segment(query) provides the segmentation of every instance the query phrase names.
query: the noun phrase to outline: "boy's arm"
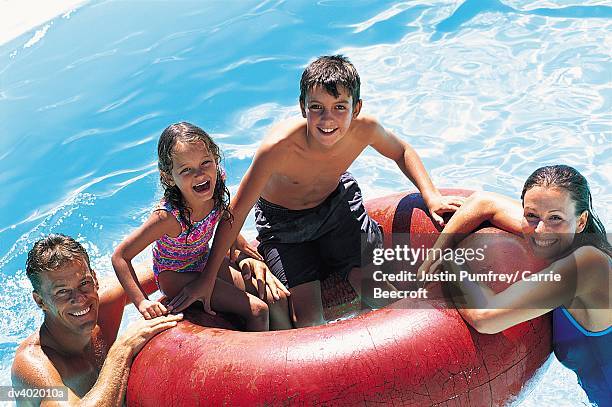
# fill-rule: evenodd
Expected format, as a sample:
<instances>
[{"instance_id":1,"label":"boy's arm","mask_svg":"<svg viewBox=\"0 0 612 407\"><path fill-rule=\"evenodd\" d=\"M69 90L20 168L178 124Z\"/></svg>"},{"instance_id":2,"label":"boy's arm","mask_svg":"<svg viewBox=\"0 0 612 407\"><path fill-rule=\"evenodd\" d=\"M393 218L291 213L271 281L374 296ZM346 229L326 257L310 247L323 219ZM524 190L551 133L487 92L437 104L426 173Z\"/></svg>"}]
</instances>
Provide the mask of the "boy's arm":
<instances>
[{"instance_id":1,"label":"boy's arm","mask_svg":"<svg viewBox=\"0 0 612 407\"><path fill-rule=\"evenodd\" d=\"M163 305L159 303L149 301L147 296L136 274L131 261L134 257L145 249L149 245L166 234L170 234L173 236L180 234L180 226L174 217L166 211L159 210L152 213L145 223L131 234L122 242L117 247L114 252L111 261L117 276L127 295L130 300L144 317L148 319L165 314L167 311Z\"/></svg>"},{"instance_id":2,"label":"boy's arm","mask_svg":"<svg viewBox=\"0 0 612 407\"><path fill-rule=\"evenodd\" d=\"M243 235L239 233L236 238L230 249L229 256L230 260L237 263L241 260L248 257L253 258L260 261L264 261L263 257L258 253L256 248L249 243Z\"/></svg>"},{"instance_id":3,"label":"boy's arm","mask_svg":"<svg viewBox=\"0 0 612 407\"><path fill-rule=\"evenodd\" d=\"M260 147L256 153L252 163L241 182L235 197L231 201L229 209L234 219L222 219L217 227L211 251L205 267L198 279L183 289L167 306L174 312L179 312L186 308L196 300L201 299L204 303L204 308L207 313L215 314L210 307L210 299L218 271L228 250L240 231L249 212L260 196L269 179L287 155L286 149L283 142L266 144Z\"/></svg>"},{"instance_id":4,"label":"boy's arm","mask_svg":"<svg viewBox=\"0 0 612 407\"><path fill-rule=\"evenodd\" d=\"M400 169L420 191L426 205L433 219L442 226L444 226L444 221L440 215L447 212L453 212L462 205L463 199L459 197L443 197L432 182L427 173L421 160L414 149L407 143L402 140L373 120L366 119L370 121L371 131L370 145L384 156L395 161Z\"/></svg>"}]
</instances>

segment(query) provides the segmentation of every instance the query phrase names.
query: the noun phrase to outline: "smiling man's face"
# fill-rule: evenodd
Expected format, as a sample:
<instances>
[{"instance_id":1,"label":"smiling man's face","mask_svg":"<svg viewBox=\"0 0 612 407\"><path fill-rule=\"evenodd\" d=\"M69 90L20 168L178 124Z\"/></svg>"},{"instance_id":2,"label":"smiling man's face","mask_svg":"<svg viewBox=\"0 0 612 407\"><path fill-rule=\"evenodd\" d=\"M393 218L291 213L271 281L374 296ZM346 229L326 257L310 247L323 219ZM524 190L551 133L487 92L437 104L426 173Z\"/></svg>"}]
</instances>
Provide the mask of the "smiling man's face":
<instances>
[{"instance_id":1,"label":"smiling man's face","mask_svg":"<svg viewBox=\"0 0 612 407\"><path fill-rule=\"evenodd\" d=\"M94 272L89 268L84 260L73 260L50 272L40 273L40 290L34 292L34 299L45 313L45 323L49 325L59 325L72 332L80 334L90 334L97 322L99 301L97 283Z\"/></svg>"}]
</instances>

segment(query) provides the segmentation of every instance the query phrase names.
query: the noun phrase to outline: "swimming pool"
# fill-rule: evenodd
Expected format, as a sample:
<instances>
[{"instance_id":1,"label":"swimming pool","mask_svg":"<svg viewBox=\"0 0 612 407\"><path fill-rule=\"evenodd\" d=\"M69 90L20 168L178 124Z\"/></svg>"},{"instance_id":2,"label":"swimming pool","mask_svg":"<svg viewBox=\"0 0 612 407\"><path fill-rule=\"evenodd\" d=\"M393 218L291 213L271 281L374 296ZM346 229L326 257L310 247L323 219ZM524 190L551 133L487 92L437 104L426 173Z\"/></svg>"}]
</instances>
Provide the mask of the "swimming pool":
<instances>
[{"instance_id":1,"label":"swimming pool","mask_svg":"<svg viewBox=\"0 0 612 407\"><path fill-rule=\"evenodd\" d=\"M611 124L612 96L609 51L612 47L612 9L603 1L477 1L347 2L317 1L210 2L150 3L107 1L89 3L0 46L0 183L4 192L0 207L0 385L10 383L10 367L16 346L41 323L41 315L30 298L30 286L24 275L25 253L41 235L58 231L82 238L99 274L110 275L110 256L115 245L147 216L158 195L155 155L157 137L168 124L182 119L198 124L213 135L224 152L230 190L234 192L269 124L298 113L299 75L309 60L321 54L342 53L350 57L361 75L365 113L374 115L418 150L436 185L484 189L517 196L526 177L539 165L562 163L577 167L590 181L596 210L605 225L610 225L612 199ZM539 385L521 405L579 405L587 401L573 374L553 360ZM394 164L367 150L351 168L368 198L411 187ZM253 235L252 216L245 227Z\"/></svg>"}]
</instances>

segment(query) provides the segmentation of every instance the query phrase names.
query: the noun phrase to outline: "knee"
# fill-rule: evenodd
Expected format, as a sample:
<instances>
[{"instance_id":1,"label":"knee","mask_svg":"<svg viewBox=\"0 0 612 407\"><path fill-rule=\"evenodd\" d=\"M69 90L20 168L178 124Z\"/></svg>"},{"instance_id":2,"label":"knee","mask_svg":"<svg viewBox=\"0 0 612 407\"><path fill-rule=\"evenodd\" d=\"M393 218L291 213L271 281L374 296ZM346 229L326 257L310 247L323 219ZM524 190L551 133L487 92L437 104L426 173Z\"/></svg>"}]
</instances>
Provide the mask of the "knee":
<instances>
[{"instance_id":1,"label":"knee","mask_svg":"<svg viewBox=\"0 0 612 407\"><path fill-rule=\"evenodd\" d=\"M266 300L269 310L272 315L277 316L283 314L289 315L289 301L287 296L283 293L279 293L279 299L275 300L272 296L268 296Z\"/></svg>"},{"instance_id":2,"label":"knee","mask_svg":"<svg viewBox=\"0 0 612 407\"><path fill-rule=\"evenodd\" d=\"M364 274L362 269L360 268L355 267L349 272L348 277L349 284L355 289L357 289L363 284L364 280Z\"/></svg>"},{"instance_id":3,"label":"knee","mask_svg":"<svg viewBox=\"0 0 612 407\"><path fill-rule=\"evenodd\" d=\"M251 314L253 319L257 321L267 321L269 318L269 306L263 301L257 298L251 303Z\"/></svg>"}]
</instances>

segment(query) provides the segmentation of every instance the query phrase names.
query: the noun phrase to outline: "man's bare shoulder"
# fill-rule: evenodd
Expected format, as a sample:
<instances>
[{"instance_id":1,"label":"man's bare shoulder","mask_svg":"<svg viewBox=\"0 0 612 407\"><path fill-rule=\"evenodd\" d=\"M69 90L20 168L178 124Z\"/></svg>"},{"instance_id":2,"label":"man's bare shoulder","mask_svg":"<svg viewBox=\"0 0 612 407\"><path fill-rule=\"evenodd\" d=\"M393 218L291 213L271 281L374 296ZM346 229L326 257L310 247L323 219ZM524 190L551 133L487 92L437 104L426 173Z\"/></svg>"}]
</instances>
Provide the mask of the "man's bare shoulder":
<instances>
[{"instance_id":1,"label":"man's bare shoulder","mask_svg":"<svg viewBox=\"0 0 612 407\"><path fill-rule=\"evenodd\" d=\"M43 350L40 343L39 333L38 330L21 343L16 352L11 371L14 386L23 385L43 385L48 383L57 372L53 364L47 355ZM40 382L45 380L45 384Z\"/></svg>"}]
</instances>

